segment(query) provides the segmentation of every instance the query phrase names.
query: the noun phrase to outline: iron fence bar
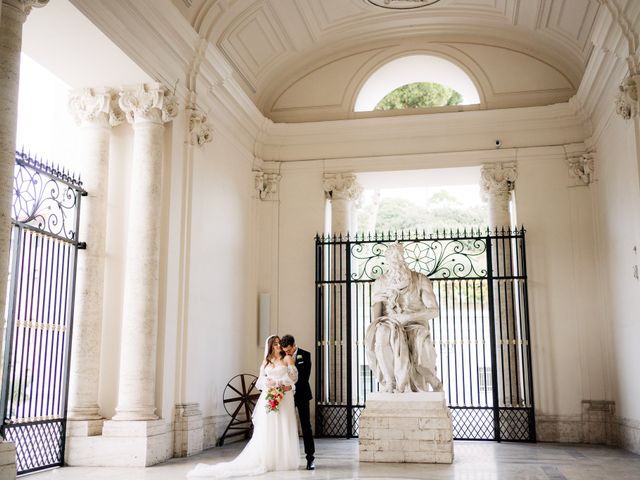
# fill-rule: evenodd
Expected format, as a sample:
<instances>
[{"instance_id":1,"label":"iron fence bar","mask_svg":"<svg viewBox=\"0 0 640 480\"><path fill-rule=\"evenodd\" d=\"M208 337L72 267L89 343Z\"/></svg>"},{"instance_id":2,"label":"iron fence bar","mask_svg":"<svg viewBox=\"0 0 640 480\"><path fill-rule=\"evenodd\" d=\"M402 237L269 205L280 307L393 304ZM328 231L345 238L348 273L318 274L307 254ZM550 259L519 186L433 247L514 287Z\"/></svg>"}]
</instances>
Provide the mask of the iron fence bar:
<instances>
[{"instance_id":1,"label":"iron fence bar","mask_svg":"<svg viewBox=\"0 0 640 480\"><path fill-rule=\"evenodd\" d=\"M316 332L315 336L316 340L316 361L315 366L316 400L315 398L316 411L318 411L318 398L322 398L323 393L322 384L322 371L321 367L322 363L322 338L323 334L322 321L322 301L321 296L322 282L321 284L322 277L321 273L323 268L323 264L320 251L321 247L319 241L319 235L316 235L315 248L315 256L316 260L315 267L315 286L316 316L315 320L316 326ZM315 431L321 433L321 429L319 428L318 415L315 415Z\"/></svg>"},{"instance_id":2,"label":"iron fence bar","mask_svg":"<svg viewBox=\"0 0 640 480\"><path fill-rule=\"evenodd\" d=\"M527 284L526 254L525 247L525 232L523 229L522 234L521 250L522 258L522 272L525 279L525 287L523 292L524 310L524 324L527 338L529 342L527 350L528 374L529 380L528 384L530 397L529 402L530 409L529 422L530 441L534 442L537 441L537 434L535 422L535 409L532 368L531 351L532 349L529 322L528 291Z\"/></svg>"},{"instance_id":3,"label":"iron fence bar","mask_svg":"<svg viewBox=\"0 0 640 480\"><path fill-rule=\"evenodd\" d=\"M5 348L3 360L2 377L2 386L0 394L0 419L2 422L2 430L0 433L5 439L4 428L4 420L7 415L7 411L13 394L9 395L8 387L11 358L14 351L13 347L14 335L14 328L18 279L20 276L18 268L19 262L21 255L19 255L22 247L22 232L20 228L13 227L13 232L16 239L12 249L11 280L9 288L8 301L8 311L5 334Z\"/></svg>"},{"instance_id":4,"label":"iron fence bar","mask_svg":"<svg viewBox=\"0 0 640 480\"><path fill-rule=\"evenodd\" d=\"M70 293L68 315L66 319L66 329L63 333L67 338L67 344L64 359L66 364L64 374L64 391L62 401L61 415L63 418L61 437L62 437L60 457L62 462L64 462L66 445L66 435L68 398L69 394L69 381L71 364L70 359L72 346L73 330L73 323L75 308L76 281L78 258L78 249L73 247L71 254L73 257L70 275ZM86 196L88 192L84 191L77 196L76 217L75 216L76 224L75 230L76 234L76 239L79 239L80 231L81 203L82 197Z\"/></svg>"},{"instance_id":5,"label":"iron fence bar","mask_svg":"<svg viewBox=\"0 0 640 480\"><path fill-rule=\"evenodd\" d=\"M347 438L352 438L353 434L352 383L352 334L351 329L352 325L351 296L351 249L351 245L348 234L347 236L346 250L344 256L346 279L346 300L345 304L346 314L346 343L343 348L346 348L346 384L347 422Z\"/></svg>"},{"instance_id":6,"label":"iron fence bar","mask_svg":"<svg viewBox=\"0 0 640 480\"><path fill-rule=\"evenodd\" d=\"M493 271L492 244L491 237L489 234L486 238L487 250L487 272L488 294L489 318L490 342L492 365L491 373L492 377L493 414L494 424L494 432L495 440L500 441L499 410L498 387L497 364L496 338L495 311L493 285Z\"/></svg>"}]
</instances>

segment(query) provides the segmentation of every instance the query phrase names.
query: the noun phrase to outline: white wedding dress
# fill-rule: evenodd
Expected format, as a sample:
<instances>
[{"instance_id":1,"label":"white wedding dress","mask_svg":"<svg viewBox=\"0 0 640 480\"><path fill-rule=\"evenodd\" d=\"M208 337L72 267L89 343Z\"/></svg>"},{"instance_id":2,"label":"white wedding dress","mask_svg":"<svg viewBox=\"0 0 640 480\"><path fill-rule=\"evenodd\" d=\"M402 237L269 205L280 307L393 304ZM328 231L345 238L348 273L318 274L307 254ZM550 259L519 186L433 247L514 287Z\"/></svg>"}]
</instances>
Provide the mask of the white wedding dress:
<instances>
[{"instance_id":1,"label":"white wedding dress","mask_svg":"<svg viewBox=\"0 0 640 480\"><path fill-rule=\"evenodd\" d=\"M278 411L267 412L265 398L268 388L267 382L269 378L277 385L289 385L294 387L298 375L295 366L277 365L269 365L265 368L261 367L259 378L255 386L262 391L253 413L253 420L254 428L252 437L244 449L234 460L213 465L203 464L198 464L195 469L188 473L187 478L222 478L259 475L271 471L294 470L298 468L300 459L298 435L294 401L294 390L287 391L280 403Z\"/></svg>"}]
</instances>

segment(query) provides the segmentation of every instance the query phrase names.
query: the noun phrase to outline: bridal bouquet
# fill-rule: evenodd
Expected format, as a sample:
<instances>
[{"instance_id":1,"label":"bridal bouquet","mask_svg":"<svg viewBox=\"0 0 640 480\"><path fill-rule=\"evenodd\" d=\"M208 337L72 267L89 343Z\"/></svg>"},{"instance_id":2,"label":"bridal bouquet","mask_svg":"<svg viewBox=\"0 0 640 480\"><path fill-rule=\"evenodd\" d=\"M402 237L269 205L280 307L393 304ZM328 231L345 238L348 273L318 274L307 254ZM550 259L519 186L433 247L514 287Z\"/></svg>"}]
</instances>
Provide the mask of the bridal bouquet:
<instances>
[{"instance_id":1,"label":"bridal bouquet","mask_svg":"<svg viewBox=\"0 0 640 480\"><path fill-rule=\"evenodd\" d=\"M285 392L284 387L280 386L278 387L270 387L267 391L266 397L265 398L266 402L265 406L267 413L272 412L277 412L279 408L279 404L284 397Z\"/></svg>"}]
</instances>

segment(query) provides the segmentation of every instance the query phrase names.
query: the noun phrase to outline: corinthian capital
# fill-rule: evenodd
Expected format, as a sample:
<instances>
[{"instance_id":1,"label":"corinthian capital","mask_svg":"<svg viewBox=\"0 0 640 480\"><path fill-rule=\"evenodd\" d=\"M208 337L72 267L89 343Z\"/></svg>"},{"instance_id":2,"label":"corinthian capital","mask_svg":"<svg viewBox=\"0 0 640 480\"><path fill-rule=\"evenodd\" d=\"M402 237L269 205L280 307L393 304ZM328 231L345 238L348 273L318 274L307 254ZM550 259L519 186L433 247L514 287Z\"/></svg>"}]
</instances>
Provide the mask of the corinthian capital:
<instances>
[{"instance_id":1,"label":"corinthian capital","mask_svg":"<svg viewBox=\"0 0 640 480\"><path fill-rule=\"evenodd\" d=\"M207 121L207 115L195 107L190 109L189 126L189 141L191 145L203 145L212 141L213 137L213 134L211 126Z\"/></svg>"},{"instance_id":2,"label":"corinthian capital","mask_svg":"<svg viewBox=\"0 0 640 480\"><path fill-rule=\"evenodd\" d=\"M326 197L332 199L357 200L360 196L362 192L362 188L358 182L356 176L350 173L328 173L324 175L323 183L323 187Z\"/></svg>"},{"instance_id":3,"label":"corinthian capital","mask_svg":"<svg viewBox=\"0 0 640 480\"><path fill-rule=\"evenodd\" d=\"M575 179L580 181L582 185L588 185L592 183L594 175L594 160L595 154L592 150L579 154L571 155L567 157L570 175Z\"/></svg>"},{"instance_id":4,"label":"corinthian capital","mask_svg":"<svg viewBox=\"0 0 640 480\"><path fill-rule=\"evenodd\" d=\"M258 197L261 200L273 201L278 199L278 188L281 177L278 173L265 173L261 171L254 171L254 184Z\"/></svg>"},{"instance_id":5,"label":"corinthian capital","mask_svg":"<svg viewBox=\"0 0 640 480\"><path fill-rule=\"evenodd\" d=\"M15 9L19 15L23 16L21 20L23 23L24 21L31 11L32 8L39 8L43 7L49 3L49 0L1 0L0 3L3 7L9 7Z\"/></svg>"},{"instance_id":6,"label":"corinthian capital","mask_svg":"<svg viewBox=\"0 0 640 480\"><path fill-rule=\"evenodd\" d=\"M619 87L619 91L615 99L616 113L626 120L631 118L637 116L640 111L640 107L638 99L638 82L640 79L640 75L633 75L625 78Z\"/></svg>"},{"instance_id":7,"label":"corinthian capital","mask_svg":"<svg viewBox=\"0 0 640 480\"><path fill-rule=\"evenodd\" d=\"M75 91L71 93L69 101L69 108L76 122L82 124L90 124L104 126L116 126L124 121L124 115L118 104L118 95L115 90L107 88L92 89L92 87Z\"/></svg>"},{"instance_id":8,"label":"corinthian capital","mask_svg":"<svg viewBox=\"0 0 640 480\"><path fill-rule=\"evenodd\" d=\"M481 172L481 185L483 194L487 196L498 195L508 195L513 190L517 176L516 163L491 163L482 165Z\"/></svg>"},{"instance_id":9,"label":"corinthian capital","mask_svg":"<svg viewBox=\"0 0 640 480\"><path fill-rule=\"evenodd\" d=\"M123 88L120 93L119 103L120 107L125 113L127 121L131 123L147 122L158 123L164 123L172 120L177 114L178 106L174 96L167 88L158 83L149 83Z\"/></svg>"}]
</instances>

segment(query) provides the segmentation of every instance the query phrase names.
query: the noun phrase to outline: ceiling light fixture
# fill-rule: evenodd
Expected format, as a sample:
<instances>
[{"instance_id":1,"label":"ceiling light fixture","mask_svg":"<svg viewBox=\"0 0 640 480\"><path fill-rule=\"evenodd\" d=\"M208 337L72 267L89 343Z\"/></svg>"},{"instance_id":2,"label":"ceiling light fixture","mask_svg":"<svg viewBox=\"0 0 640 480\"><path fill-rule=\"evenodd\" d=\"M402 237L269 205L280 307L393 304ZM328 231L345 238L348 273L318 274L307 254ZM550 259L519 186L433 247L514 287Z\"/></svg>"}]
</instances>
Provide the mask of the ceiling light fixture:
<instances>
[{"instance_id":1,"label":"ceiling light fixture","mask_svg":"<svg viewBox=\"0 0 640 480\"><path fill-rule=\"evenodd\" d=\"M441 0L365 0L370 4L379 7L387 9L403 10L420 8L435 4Z\"/></svg>"}]
</instances>

